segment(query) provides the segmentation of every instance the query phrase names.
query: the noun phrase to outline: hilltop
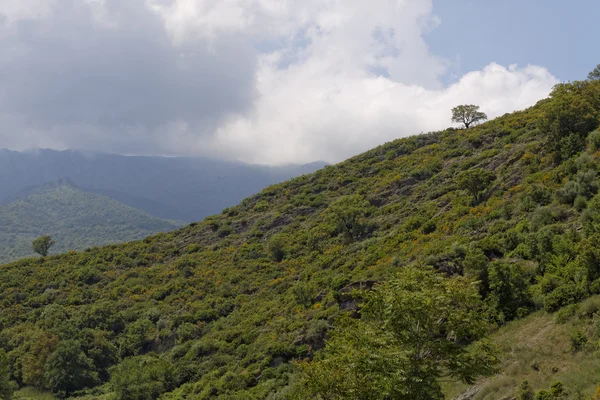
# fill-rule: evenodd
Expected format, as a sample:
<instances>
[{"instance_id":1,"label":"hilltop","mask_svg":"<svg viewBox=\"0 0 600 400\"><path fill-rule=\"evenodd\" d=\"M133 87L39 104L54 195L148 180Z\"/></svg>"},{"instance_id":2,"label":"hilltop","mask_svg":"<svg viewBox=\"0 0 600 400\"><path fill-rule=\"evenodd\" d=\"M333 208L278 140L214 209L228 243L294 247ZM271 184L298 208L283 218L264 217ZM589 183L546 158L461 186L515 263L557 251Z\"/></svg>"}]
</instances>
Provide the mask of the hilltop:
<instances>
[{"instance_id":1,"label":"hilltop","mask_svg":"<svg viewBox=\"0 0 600 400\"><path fill-rule=\"evenodd\" d=\"M0 263L33 255L31 244L34 239L40 236L50 234L57 244L50 251L57 253L73 250L82 250L91 247L140 239L158 232L173 230L183 226L182 222L159 219L109 198L82 190L66 178L53 183L27 188L8 199L6 204L0 206Z\"/></svg>"},{"instance_id":2,"label":"hilltop","mask_svg":"<svg viewBox=\"0 0 600 400\"><path fill-rule=\"evenodd\" d=\"M0 346L6 351L11 376L21 387L32 386L53 390L60 395L128 399L277 399L293 397L360 398L361 385L377 382L368 398L388 398L398 385L385 386L386 379L400 379L402 374L390 375L386 364L375 372L382 360L404 360L394 341L370 325L374 338L360 336L365 319L338 318L349 309L355 317L358 298L352 288L375 288L374 294L410 283L416 292L436 289L419 286L419 276L453 290L470 302L465 315L478 316L483 324L454 341L456 330L438 332L458 354L475 339L542 309L548 314L600 292L600 199L597 176L600 168L600 81L586 81L558 85L551 97L526 110L508 114L468 130L451 129L392 141L341 163L267 188L218 214L170 233L161 233L138 241L0 266ZM78 385L65 385L56 360L68 353L80 363ZM587 330L581 333L589 343L599 339L597 331ZM480 371L463 371L465 382L472 382ZM438 383L430 381L427 389L438 396ZM356 364L366 369L364 377L354 373ZM399 276L401 281L387 287L384 283ZM438 325L446 323L446 317L432 321ZM322 366L335 372L318 374ZM372 354L385 356L375 360L367 358Z\"/></svg>"}]
</instances>

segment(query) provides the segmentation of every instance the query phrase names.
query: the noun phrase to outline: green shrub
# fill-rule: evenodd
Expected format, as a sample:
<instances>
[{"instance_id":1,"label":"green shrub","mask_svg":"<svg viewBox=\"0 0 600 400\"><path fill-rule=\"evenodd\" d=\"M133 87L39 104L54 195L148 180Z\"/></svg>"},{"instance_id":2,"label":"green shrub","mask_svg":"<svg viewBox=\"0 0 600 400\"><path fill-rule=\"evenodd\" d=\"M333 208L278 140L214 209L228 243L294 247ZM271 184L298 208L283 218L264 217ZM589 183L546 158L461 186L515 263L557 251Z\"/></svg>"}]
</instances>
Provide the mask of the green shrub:
<instances>
[{"instance_id":1,"label":"green shrub","mask_svg":"<svg viewBox=\"0 0 600 400\"><path fill-rule=\"evenodd\" d=\"M157 399L160 395L173 389L175 385L175 372L173 366L169 361L153 356L140 356L137 357L125 359L120 365L113 369L111 376L110 385L115 392L118 400L150 400Z\"/></svg>"},{"instance_id":2,"label":"green shrub","mask_svg":"<svg viewBox=\"0 0 600 400\"><path fill-rule=\"evenodd\" d=\"M579 211L580 211L584 210L587 206L587 201L586 197L582 196L577 196L574 201L574 207Z\"/></svg>"},{"instance_id":3,"label":"green shrub","mask_svg":"<svg viewBox=\"0 0 600 400\"><path fill-rule=\"evenodd\" d=\"M534 392L531 386L527 380L523 380L519 385L517 396L517 400L534 400Z\"/></svg>"},{"instance_id":4,"label":"green shrub","mask_svg":"<svg viewBox=\"0 0 600 400\"><path fill-rule=\"evenodd\" d=\"M570 337L571 349L574 351L578 351L582 349L588 341L588 339L584 332L578 329L575 330L570 333Z\"/></svg>"}]
</instances>

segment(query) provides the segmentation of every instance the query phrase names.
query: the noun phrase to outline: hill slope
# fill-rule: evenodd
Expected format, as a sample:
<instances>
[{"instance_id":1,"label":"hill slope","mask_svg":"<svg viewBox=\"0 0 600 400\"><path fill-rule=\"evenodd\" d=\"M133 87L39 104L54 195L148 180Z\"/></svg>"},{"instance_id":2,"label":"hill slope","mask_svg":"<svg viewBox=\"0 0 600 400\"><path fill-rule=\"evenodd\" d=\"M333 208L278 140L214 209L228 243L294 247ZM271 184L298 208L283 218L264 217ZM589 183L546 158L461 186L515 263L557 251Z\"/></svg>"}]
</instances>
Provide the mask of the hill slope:
<instances>
[{"instance_id":1,"label":"hill slope","mask_svg":"<svg viewBox=\"0 0 600 400\"><path fill-rule=\"evenodd\" d=\"M203 399L286 399L298 385L299 371L293 360L309 359L324 346L325 339L343 333L335 317L343 310L355 308L349 289L388 280L407 267L432 267L449 278L459 275L474 280L480 297L478 305L491 325L500 326L543 307L550 313L600 291L600 199L597 174L600 169L600 131L592 132L600 124L600 81L560 85L550 98L527 110L510 114L468 130L450 130L393 141L337 165L268 188L213 217L174 232L159 234L140 241L36 260L27 260L0 267L0 346L7 351L11 375L21 386L45 387L70 396L83 387L95 387L86 393L95 398L114 395L118 398ZM51 378L61 371L54 362L65 353L76 355L85 374L77 387L58 386ZM337 398L348 398L344 380ZM383 393L371 392L372 399L386 398ZM352 361L339 368L352 368Z\"/></svg>"},{"instance_id":2,"label":"hill slope","mask_svg":"<svg viewBox=\"0 0 600 400\"><path fill-rule=\"evenodd\" d=\"M139 239L158 232L172 230L182 226L182 222L162 220L108 198L80 190L68 180L62 180L57 183L30 188L14 196L10 203L0 206L0 262L32 255L31 242L37 237L47 234L51 235L56 243L50 252L55 253L71 250L81 250L90 247Z\"/></svg>"},{"instance_id":3,"label":"hill slope","mask_svg":"<svg viewBox=\"0 0 600 400\"><path fill-rule=\"evenodd\" d=\"M23 152L0 150L0 201L30 186L38 186L67 176L82 189L109 197L157 217L192 222L221 211L225 207L235 205L244 198L272 184L319 169L325 164L318 162L300 166L295 165L276 167L270 167L202 158L184 157L123 156L114 154L92 153L73 150L60 151L42 150Z\"/></svg>"}]
</instances>

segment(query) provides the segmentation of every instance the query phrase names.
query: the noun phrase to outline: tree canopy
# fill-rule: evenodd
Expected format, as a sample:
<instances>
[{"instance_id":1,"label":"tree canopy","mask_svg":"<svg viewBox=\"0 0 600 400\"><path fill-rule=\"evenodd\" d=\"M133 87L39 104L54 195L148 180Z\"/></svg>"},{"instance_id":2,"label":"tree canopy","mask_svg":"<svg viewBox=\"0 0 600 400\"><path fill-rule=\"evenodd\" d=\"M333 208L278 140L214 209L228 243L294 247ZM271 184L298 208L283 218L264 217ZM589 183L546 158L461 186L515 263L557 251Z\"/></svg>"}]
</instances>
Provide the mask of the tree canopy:
<instances>
[{"instance_id":1,"label":"tree canopy","mask_svg":"<svg viewBox=\"0 0 600 400\"><path fill-rule=\"evenodd\" d=\"M483 121L488 119L487 115L483 112L479 111L480 107L475 105L460 105L452 108L452 121L458 123L462 123L467 130L471 125L472 125L478 122Z\"/></svg>"},{"instance_id":2,"label":"tree canopy","mask_svg":"<svg viewBox=\"0 0 600 400\"><path fill-rule=\"evenodd\" d=\"M486 334L489 324L475 285L463 278L449 279L429 269L420 269L407 267L393 280L380 285L372 292L365 293L360 319L345 318L327 343L325 350L315 362L300 364L304 372L304 379L298 390L298 398L343 399L370 399L428 400L444 398L439 383L441 377L472 383L476 377L492 374L497 361L493 348L483 341L468 349L465 344L478 340Z\"/></svg>"},{"instance_id":3,"label":"tree canopy","mask_svg":"<svg viewBox=\"0 0 600 400\"><path fill-rule=\"evenodd\" d=\"M588 79L591 80L600 80L600 64L596 66L595 69L591 71L588 75Z\"/></svg>"},{"instance_id":4,"label":"tree canopy","mask_svg":"<svg viewBox=\"0 0 600 400\"><path fill-rule=\"evenodd\" d=\"M33 241L32 244L33 251L37 253L43 257L47 256L49 252L49 250L55 243L50 236L46 235L38 238Z\"/></svg>"}]
</instances>

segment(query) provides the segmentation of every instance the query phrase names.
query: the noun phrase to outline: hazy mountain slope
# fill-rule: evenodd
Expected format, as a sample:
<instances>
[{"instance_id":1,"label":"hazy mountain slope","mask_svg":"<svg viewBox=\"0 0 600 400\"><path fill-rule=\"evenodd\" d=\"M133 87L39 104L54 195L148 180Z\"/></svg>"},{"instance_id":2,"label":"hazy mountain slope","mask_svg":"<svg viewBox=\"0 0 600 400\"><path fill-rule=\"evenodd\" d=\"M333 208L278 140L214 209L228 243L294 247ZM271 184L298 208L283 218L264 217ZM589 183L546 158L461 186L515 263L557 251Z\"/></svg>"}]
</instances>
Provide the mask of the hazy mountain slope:
<instances>
[{"instance_id":1,"label":"hazy mountain slope","mask_svg":"<svg viewBox=\"0 0 600 400\"><path fill-rule=\"evenodd\" d=\"M33 254L31 247L32 240L42 235L49 234L57 242L50 252L55 253L70 250L81 250L90 247L139 239L158 232L172 230L182 226L182 222L162 220L108 198L80 190L69 181L62 180L55 184L49 184L38 187L29 188L14 196L10 203L0 206L0 262Z\"/></svg>"},{"instance_id":2,"label":"hazy mountain slope","mask_svg":"<svg viewBox=\"0 0 600 400\"><path fill-rule=\"evenodd\" d=\"M38 185L68 177L80 187L105 195L161 218L196 221L237 203L246 197L257 192L267 186L302 174L312 172L322 167L324 163L315 163L300 166L269 167L201 158L171 157L125 156L112 154L90 153L71 150L64 151L42 150L23 152L0 150L0 201L26 187Z\"/></svg>"},{"instance_id":3,"label":"hazy mountain slope","mask_svg":"<svg viewBox=\"0 0 600 400\"><path fill-rule=\"evenodd\" d=\"M449 130L393 141L334 166L268 188L213 217L169 233L159 234L139 241L35 260L25 260L0 267L0 346L7 351L13 378L22 386L50 387L46 359L67 346L86 359L86 370L97 375L88 394L96 398L106 395L126 399L131 392L155 391L135 398L187 399L285 399L298 380L298 370L292 361L312 357L336 325L335 315L354 307L348 284L362 280L379 281L391 278L405 266L430 266L447 276L462 275L474 279L491 324L499 326L542 308L552 312L600 291L600 202L598 175L600 164L600 106L600 82L559 87L552 97L525 111L510 114L468 130Z\"/></svg>"}]
</instances>

